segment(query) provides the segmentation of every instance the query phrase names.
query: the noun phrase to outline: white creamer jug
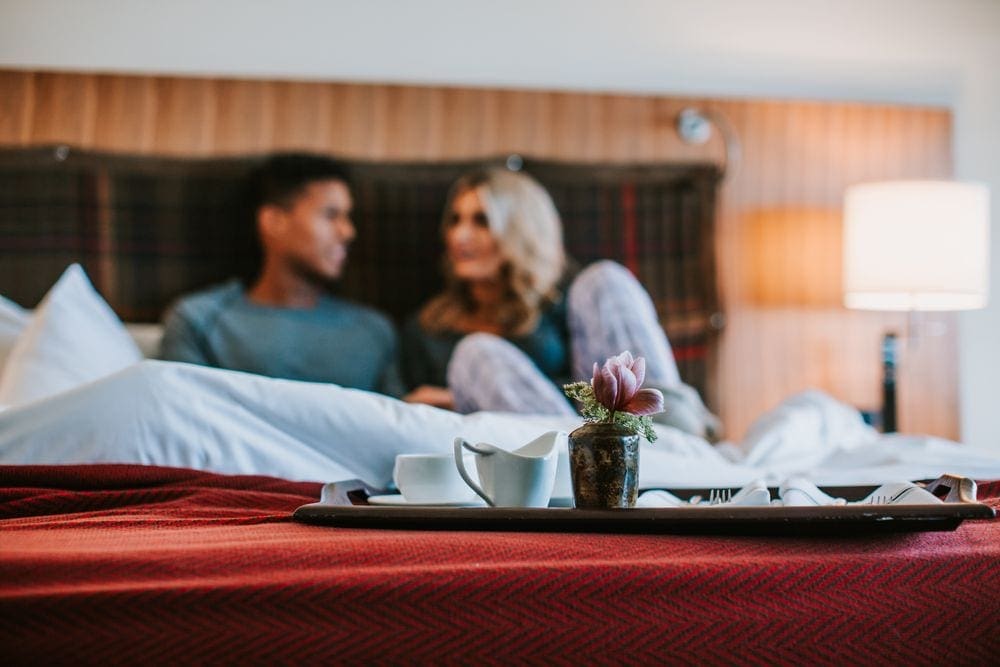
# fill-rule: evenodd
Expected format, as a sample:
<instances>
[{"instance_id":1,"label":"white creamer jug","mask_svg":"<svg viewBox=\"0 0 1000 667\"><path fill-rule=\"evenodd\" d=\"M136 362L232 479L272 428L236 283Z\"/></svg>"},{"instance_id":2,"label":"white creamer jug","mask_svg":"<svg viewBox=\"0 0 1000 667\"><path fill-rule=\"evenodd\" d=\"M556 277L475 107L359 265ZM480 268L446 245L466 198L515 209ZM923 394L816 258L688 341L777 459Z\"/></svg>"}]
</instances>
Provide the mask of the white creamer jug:
<instances>
[{"instance_id":1,"label":"white creamer jug","mask_svg":"<svg viewBox=\"0 0 1000 667\"><path fill-rule=\"evenodd\" d=\"M455 462L462 477L469 486L491 506L504 507L547 507L555 482L560 450L566 450L567 433L560 431L550 431L516 450L508 451L487 443L472 444L459 437L454 440ZM479 483L475 481L465 468L464 449L475 454Z\"/></svg>"}]
</instances>

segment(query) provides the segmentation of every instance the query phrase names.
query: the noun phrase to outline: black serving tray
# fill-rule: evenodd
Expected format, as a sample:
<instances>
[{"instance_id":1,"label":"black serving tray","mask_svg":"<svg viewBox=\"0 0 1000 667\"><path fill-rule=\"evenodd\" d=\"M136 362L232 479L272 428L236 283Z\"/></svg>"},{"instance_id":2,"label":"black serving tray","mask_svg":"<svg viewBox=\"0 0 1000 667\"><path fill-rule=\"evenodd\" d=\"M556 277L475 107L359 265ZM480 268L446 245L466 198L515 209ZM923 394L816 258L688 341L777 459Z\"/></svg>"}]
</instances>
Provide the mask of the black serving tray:
<instances>
[{"instance_id":1,"label":"black serving tray","mask_svg":"<svg viewBox=\"0 0 1000 667\"><path fill-rule=\"evenodd\" d=\"M520 508L393 506L369 505L366 498L383 493L357 480L325 484L321 501L299 507L292 516L296 520L313 524L362 528L440 530L629 533L650 534L787 535L850 535L901 532L955 530L965 519L994 519L994 508L975 502L974 483L970 480L947 475L927 484L926 488L942 498L943 503L920 505L852 505L805 507L764 506L760 507L723 505L704 507L639 508L615 510L597 510L566 508ZM875 486L823 487L827 494L858 501L873 491ZM700 490L670 491L683 498L693 495Z\"/></svg>"}]
</instances>

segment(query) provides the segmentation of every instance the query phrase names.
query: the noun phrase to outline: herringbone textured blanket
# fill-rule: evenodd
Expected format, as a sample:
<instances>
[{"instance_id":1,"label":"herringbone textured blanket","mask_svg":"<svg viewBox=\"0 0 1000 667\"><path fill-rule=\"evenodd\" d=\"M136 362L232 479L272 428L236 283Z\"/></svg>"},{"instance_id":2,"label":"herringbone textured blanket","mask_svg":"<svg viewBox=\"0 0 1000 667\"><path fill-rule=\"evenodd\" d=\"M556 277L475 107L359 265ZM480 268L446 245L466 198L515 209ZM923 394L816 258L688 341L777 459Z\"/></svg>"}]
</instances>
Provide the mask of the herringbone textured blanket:
<instances>
[{"instance_id":1,"label":"herringbone textured blanket","mask_svg":"<svg viewBox=\"0 0 1000 667\"><path fill-rule=\"evenodd\" d=\"M965 522L957 531L843 538L778 538L395 531L326 528L293 523L289 514L298 506L318 499L320 484L152 467L95 465L47 467L0 467L0 653L4 664L286 663L291 664L721 664L995 664L1000 650L1000 522ZM1000 507L1000 483L983 484L980 495Z\"/></svg>"}]
</instances>

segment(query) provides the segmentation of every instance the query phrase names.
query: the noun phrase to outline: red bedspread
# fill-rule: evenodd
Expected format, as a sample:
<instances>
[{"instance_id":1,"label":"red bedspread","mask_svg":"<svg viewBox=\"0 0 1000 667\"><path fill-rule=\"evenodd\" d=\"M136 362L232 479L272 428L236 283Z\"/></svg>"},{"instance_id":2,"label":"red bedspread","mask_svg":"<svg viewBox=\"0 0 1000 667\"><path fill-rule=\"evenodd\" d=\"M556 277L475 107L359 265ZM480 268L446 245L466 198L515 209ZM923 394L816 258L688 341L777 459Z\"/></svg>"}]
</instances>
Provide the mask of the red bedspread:
<instances>
[{"instance_id":1,"label":"red bedspread","mask_svg":"<svg viewBox=\"0 0 1000 667\"><path fill-rule=\"evenodd\" d=\"M220 476L188 470L106 465L0 468L0 663L274 663L528 662L541 663L803 663L996 663L1000 655L1000 521L966 522L955 531L835 539L388 531L315 527L291 522L290 511L318 498L320 485L259 477ZM980 497L1000 507L1000 482L980 487Z\"/></svg>"}]
</instances>

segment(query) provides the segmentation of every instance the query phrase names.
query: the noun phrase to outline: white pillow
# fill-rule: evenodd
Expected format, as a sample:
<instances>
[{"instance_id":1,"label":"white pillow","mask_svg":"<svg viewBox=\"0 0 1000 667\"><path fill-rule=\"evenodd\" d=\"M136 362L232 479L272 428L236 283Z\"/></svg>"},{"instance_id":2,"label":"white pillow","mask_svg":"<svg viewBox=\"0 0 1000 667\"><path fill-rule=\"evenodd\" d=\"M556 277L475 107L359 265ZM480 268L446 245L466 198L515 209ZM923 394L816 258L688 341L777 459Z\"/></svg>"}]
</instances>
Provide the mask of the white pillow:
<instances>
[{"instance_id":1,"label":"white pillow","mask_svg":"<svg viewBox=\"0 0 1000 667\"><path fill-rule=\"evenodd\" d=\"M24 308L0 295L0 374L2 374L4 364L17 339L31 319L32 311ZM124 323L126 330L146 358L157 358L165 327L159 323Z\"/></svg>"},{"instance_id":2,"label":"white pillow","mask_svg":"<svg viewBox=\"0 0 1000 667\"><path fill-rule=\"evenodd\" d=\"M0 374L2 374L5 363L18 338L30 319L30 313L12 301L0 296Z\"/></svg>"},{"instance_id":3,"label":"white pillow","mask_svg":"<svg viewBox=\"0 0 1000 667\"><path fill-rule=\"evenodd\" d=\"M16 405L56 394L113 373L141 360L141 353L113 311L93 288L81 267L74 263L64 273L41 302L10 353L0 378L0 404Z\"/></svg>"}]
</instances>

